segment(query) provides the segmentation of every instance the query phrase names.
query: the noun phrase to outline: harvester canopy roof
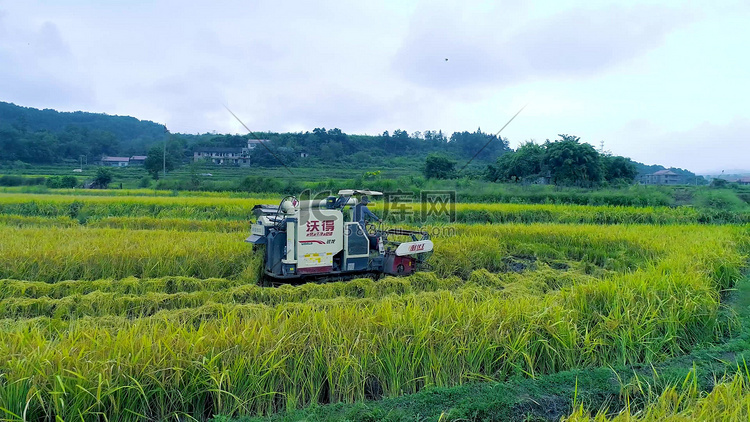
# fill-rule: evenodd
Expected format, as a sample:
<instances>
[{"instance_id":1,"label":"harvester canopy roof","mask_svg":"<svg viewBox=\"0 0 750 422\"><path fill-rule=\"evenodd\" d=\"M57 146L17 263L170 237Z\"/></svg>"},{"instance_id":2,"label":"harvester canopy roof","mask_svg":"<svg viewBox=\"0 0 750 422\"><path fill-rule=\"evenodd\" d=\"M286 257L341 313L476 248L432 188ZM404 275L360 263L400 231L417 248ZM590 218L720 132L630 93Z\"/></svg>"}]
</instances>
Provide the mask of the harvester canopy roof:
<instances>
[{"instance_id":1,"label":"harvester canopy roof","mask_svg":"<svg viewBox=\"0 0 750 422\"><path fill-rule=\"evenodd\" d=\"M382 196L383 194L382 192L376 191L367 190L349 189L343 189L338 192L338 196L339 195L349 196L359 194L365 195Z\"/></svg>"}]
</instances>

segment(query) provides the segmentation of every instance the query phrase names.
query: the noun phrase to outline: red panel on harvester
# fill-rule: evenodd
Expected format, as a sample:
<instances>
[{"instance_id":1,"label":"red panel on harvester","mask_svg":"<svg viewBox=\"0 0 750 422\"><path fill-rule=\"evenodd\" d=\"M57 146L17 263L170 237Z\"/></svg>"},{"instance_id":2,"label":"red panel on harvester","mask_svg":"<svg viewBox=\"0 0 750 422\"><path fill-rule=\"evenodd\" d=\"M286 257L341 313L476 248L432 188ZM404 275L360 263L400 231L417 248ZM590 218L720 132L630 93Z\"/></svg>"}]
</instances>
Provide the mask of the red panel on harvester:
<instances>
[{"instance_id":1,"label":"red panel on harvester","mask_svg":"<svg viewBox=\"0 0 750 422\"><path fill-rule=\"evenodd\" d=\"M297 273L300 274L314 274L327 273L332 272L332 266L322 266L320 267L316 267L298 268Z\"/></svg>"},{"instance_id":2,"label":"red panel on harvester","mask_svg":"<svg viewBox=\"0 0 750 422\"><path fill-rule=\"evenodd\" d=\"M386 263L385 272L390 274L397 275L406 275L411 274L414 270L413 258L406 256L399 256L391 255L386 259Z\"/></svg>"}]
</instances>

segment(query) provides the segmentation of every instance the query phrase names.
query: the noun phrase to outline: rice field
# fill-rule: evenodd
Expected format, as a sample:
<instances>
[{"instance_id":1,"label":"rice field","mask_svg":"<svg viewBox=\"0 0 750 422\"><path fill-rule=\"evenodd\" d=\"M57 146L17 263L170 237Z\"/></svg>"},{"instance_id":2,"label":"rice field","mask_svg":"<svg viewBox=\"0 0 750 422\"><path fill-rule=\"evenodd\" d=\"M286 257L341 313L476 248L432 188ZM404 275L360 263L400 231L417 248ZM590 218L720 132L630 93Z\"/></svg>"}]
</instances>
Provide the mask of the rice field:
<instances>
[{"instance_id":1,"label":"rice field","mask_svg":"<svg viewBox=\"0 0 750 422\"><path fill-rule=\"evenodd\" d=\"M458 223L427 222L435 243L431 271L409 277L265 288L256 285L259 259L246 242L250 209L257 203L276 203L279 198L124 197L0 194L0 353L0 414L0 420L161 420L171 418L206 420L215 415L265 415L315 404L357 401L410 394L429 388L534 376L572 369L659 361L716 341L737 328L733 318L720 318L725 293L742 277L750 247L750 225L704 224L691 209L484 204L457 204Z\"/></svg>"},{"instance_id":2,"label":"rice field","mask_svg":"<svg viewBox=\"0 0 750 422\"><path fill-rule=\"evenodd\" d=\"M159 196L157 191L151 191L148 195L133 195L141 191L126 191L124 196L111 195L95 196L90 193L54 194L0 193L0 217L8 215L16 216L48 218L67 217L83 224L100 219L114 217L148 217L158 219L225 220L250 220L252 206L259 204L279 204L279 196L269 197L241 198L222 196ZM407 213L388 212L385 216L387 221L398 222L442 224L453 222L473 224L478 223L492 224L505 223L620 224L750 224L750 213L681 207L648 207L481 203L458 203L451 209L454 215L452 222L448 214L433 213L434 205L417 203L407 203ZM381 201L370 207L382 215L384 205Z\"/></svg>"}]
</instances>

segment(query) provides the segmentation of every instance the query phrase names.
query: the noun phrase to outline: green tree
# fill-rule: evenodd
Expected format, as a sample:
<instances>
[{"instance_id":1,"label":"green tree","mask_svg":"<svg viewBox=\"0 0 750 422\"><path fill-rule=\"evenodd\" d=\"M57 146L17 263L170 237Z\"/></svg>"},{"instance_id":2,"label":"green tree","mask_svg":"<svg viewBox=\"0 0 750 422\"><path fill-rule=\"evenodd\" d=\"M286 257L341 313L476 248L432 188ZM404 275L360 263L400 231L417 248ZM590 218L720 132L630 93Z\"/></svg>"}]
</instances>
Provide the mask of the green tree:
<instances>
[{"instance_id":1,"label":"green tree","mask_svg":"<svg viewBox=\"0 0 750 422\"><path fill-rule=\"evenodd\" d=\"M274 142L265 143L266 147L260 146L256 147L250 154L250 161L253 166L268 167L281 167L283 166L292 167L299 157L290 147L280 147ZM332 162L340 160L342 156L342 148L340 144L336 142L327 142L321 146L318 152L321 157L327 158Z\"/></svg>"},{"instance_id":2,"label":"green tree","mask_svg":"<svg viewBox=\"0 0 750 422\"><path fill-rule=\"evenodd\" d=\"M239 183L238 188L241 191L257 193L275 193L280 192L283 188L283 182L277 178L271 177L251 176L247 176Z\"/></svg>"},{"instance_id":3,"label":"green tree","mask_svg":"<svg viewBox=\"0 0 750 422\"><path fill-rule=\"evenodd\" d=\"M541 145L536 144L532 142L527 142L521 146L514 152L509 152L502 155L498 158L495 165L488 166L488 178L492 181L517 181L531 177L539 177L543 171L542 167L545 154L545 148Z\"/></svg>"},{"instance_id":4,"label":"green tree","mask_svg":"<svg viewBox=\"0 0 750 422\"><path fill-rule=\"evenodd\" d=\"M78 160L80 155L88 155L90 160L102 155L133 155L143 153L146 145L163 138L166 128L162 125L145 121L140 121L132 117L80 112L59 112L49 109L41 110L0 102L0 161L9 161L20 160L30 163L52 163L67 160Z\"/></svg>"},{"instance_id":5,"label":"green tree","mask_svg":"<svg viewBox=\"0 0 750 422\"><path fill-rule=\"evenodd\" d=\"M148 188L151 186L152 180L149 176L143 176L140 180L138 184L138 187L143 188Z\"/></svg>"},{"instance_id":6,"label":"green tree","mask_svg":"<svg viewBox=\"0 0 750 422\"><path fill-rule=\"evenodd\" d=\"M455 176L455 168L456 162L443 155L435 153L431 153L426 158L423 173L426 178L447 179L451 178Z\"/></svg>"},{"instance_id":7,"label":"green tree","mask_svg":"<svg viewBox=\"0 0 750 422\"><path fill-rule=\"evenodd\" d=\"M543 162L544 167L550 171L552 177L552 181L556 184L584 186L590 186L603 181L604 171L600 156L594 147L589 144L579 142L580 138L575 136L560 134L562 139L554 142L547 141L544 145L545 149L545 156Z\"/></svg>"},{"instance_id":8,"label":"green tree","mask_svg":"<svg viewBox=\"0 0 750 422\"><path fill-rule=\"evenodd\" d=\"M158 180L160 172L163 172L165 165L167 171L173 170L175 166L175 160L172 154L166 154L166 162L165 160L163 147L157 145L152 147L149 151L146 159L144 162L144 166L148 173L156 180Z\"/></svg>"},{"instance_id":9,"label":"green tree","mask_svg":"<svg viewBox=\"0 0 750 422\"><path fill-rule=\"evenodd\" d=\"M109 183L113 180L113 173L111 169L107 167L98 167L93 181L94 187L103 189L107 188Z\"/></svg>"},{"instance_id":10,"label":"green tree","mask_svg":"<svg viewBox=\"0 0 750 422\"><path fill-rule=\"evenodd\" d=\"M618 181L632 183L638 174L637 166L628 158L620 156L603 155L601 157L604 168L604 178L609 182L614 182Z\"/></svg>"},{"instance_id":11,"label":"green tree","mask_svg":"<svg viewBox=\"0 0 750 422\"><path fill-rule=\"evenodd\" d=\"M507 140L492 134L483 133L479 127L476 132L454 132L451 136L448 145L453 152L467 158L474 158L478 160L492 160L497 156L510 150Z\"/></svg>"},{"instance_id":12,"label":"green tree","mask_svg":"<svg viewBox=\"0 0 750 422\"><path fill-rule=\"evenodd\" d=\"M729 186L729 181L724 179L718 178L716 178L711 181L710 186L710 187L715 188L725 188Z\"/></svg>"},{"instance_id":13,"label":"green tree","mask_svg":"<svg viewBox=\"0 0 750 422\"><path fill-rule=\"evenodd\" d=\"M45 185L50 188L74 188L78 185L78 181L76 177L68 175L69 176L54 176L47 178Z\"/></svg>"},{"instance_id":14,"label":"green tree","mask_svg":"<svg viewBox=\"0 0 750 422\"><path fill-rule=\"evenodd\" d=\"M63 188L74 188L79 185L78 184L78 179L74 176L69 175L67 176L63 176L61 179L61 184Z\"/></svg>"},{"instance_id":15,"label":"green tree","mask_svg":"<svg viewBox=\"0 0 750 422\"><path fill-rule=\"evenodd\" d=\"M48 178L47 178L45 182L45 185L49 188L56 189L61 188L61 177L59 176L52 176Z\"/></svg>"}]
</instances>

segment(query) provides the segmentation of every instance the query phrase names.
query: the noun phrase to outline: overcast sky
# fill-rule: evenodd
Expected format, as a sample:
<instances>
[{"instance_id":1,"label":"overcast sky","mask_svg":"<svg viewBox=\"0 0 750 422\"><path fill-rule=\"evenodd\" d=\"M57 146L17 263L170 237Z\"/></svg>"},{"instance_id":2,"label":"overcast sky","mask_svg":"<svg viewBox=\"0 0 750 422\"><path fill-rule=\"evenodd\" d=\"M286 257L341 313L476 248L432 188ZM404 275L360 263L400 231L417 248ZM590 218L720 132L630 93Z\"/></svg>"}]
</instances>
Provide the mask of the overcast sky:
<instances>
[{"instance_id":1,"label":"overcast sky","mask_svg":"<svg viewBox=\"0 0 750 422\"><path fill-rule=\"evenodd\" d=\"M573 134L596 146L643 162L686 168L701 173L750 168L750 1L612 1L488 2L228 1L0 1L0 100L31 107L128 115L165 124L174 133L245 133L223 105L228 105L252 130L297 131L337 127L348 133L376 134L400 128L409 132L441 129L448 133L461 130L496 132L525 104L529 106L502 133L515 148L522 141L554 139L560 134Z\"/></svg>"}]
</instances>

